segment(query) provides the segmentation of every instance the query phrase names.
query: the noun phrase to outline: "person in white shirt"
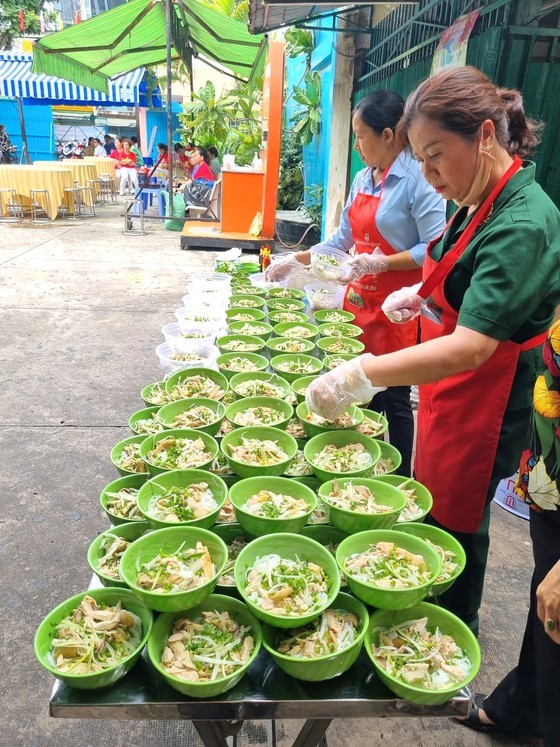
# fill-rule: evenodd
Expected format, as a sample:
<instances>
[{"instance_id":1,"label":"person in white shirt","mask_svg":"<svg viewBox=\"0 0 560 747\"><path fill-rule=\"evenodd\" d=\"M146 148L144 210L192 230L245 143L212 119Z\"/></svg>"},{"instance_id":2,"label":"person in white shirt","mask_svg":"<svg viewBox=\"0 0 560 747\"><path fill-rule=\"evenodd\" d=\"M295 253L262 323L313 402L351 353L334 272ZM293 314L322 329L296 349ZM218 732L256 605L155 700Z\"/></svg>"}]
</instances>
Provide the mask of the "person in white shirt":
<instances>
[{"instance_id":1,"label":"person in white shirt","mask_svg":"<svg viewBox=\"0 0 560 747\"><path fill-rule=\"evenodd\" d=\"M93 139L94 151L93 155L96 157L106 157L107 155L104 146L100 143L99 139Z\"/></svg>"}]
</instances>

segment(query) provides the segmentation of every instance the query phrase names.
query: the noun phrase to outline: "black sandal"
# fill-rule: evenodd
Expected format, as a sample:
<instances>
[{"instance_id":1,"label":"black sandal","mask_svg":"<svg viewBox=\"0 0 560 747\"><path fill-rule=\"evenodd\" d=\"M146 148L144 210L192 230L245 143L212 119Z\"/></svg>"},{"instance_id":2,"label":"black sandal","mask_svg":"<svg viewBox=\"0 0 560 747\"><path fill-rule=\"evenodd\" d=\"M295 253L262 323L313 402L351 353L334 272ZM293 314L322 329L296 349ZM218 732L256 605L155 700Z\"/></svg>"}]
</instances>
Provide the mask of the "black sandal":
<instances>
[{"instance_id":1,"label":"black sandal","mask_svg":"<svg viewBox=\"0 0 560 747\"><path fill-rule=\"evenodd\" d=\"M482 733L491 733L503 731L497 724L487 724L480 719L479 710L483 708L483 703L486 696L478 692L474 697L474 704L470 706L467 716L463 718L458 717L454 719L459 723L469 728Z\"/></svg>"}]
</instances>

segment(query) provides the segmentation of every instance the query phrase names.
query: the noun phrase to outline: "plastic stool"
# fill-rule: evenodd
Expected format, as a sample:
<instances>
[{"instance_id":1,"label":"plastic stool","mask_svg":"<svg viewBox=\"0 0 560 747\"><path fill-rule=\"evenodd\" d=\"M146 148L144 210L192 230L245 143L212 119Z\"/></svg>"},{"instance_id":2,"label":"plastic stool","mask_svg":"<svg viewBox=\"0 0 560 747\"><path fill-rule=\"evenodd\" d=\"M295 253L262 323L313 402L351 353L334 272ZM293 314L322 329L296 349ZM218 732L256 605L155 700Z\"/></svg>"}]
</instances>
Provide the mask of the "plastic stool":
<instances>
[{"instance_id":1,"label":"plastic stool","mask_svg":"<svg viewBox=\"0 0 560 747\"><path fill-rule=\"evenodd\" d=\"M31 218L30 222L33 224L39 224L52 223L55 221L49 216L50 206L49 190L42 190L32 189L30 190L31 206ZM44 196L48 208L45 208L38 202L37 197L40 195ZM44 213L46 217L40 217L39 213Z\"/></svg>"},{"instance_id":2,"label":"plastic stool","mask_svg":"<svg viewBox=\"0 0 560 747\"><path fill-rule=\"evenodd\" d=\"M23 210L23 204L20 196L19 198L14 189L8 188L2 188L0 191L0 222L5 223L17 223L22 222L24 217Z\"/></svg>"},{"instance_id":3,"label":"plastic stool","mask_svg":"<svg viewBox=\"0 0 560 747\"><path fill-rule=\"evenodd\" d=\"M129 199L124 201L124 230L121 232L126 235L145 235L146 233L144 229L144 209L142 200L136 199ZM135 229L134 225L133 218L139 217L140 227Z\"/></svg>"}]
</instances>

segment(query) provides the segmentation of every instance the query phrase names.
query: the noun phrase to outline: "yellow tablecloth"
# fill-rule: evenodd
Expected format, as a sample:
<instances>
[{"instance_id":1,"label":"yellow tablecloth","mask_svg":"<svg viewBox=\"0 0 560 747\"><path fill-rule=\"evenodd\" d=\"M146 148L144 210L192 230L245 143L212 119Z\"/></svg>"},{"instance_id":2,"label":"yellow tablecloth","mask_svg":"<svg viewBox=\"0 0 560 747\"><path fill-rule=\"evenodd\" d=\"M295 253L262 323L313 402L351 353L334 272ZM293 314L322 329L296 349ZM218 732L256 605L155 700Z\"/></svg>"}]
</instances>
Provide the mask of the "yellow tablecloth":
<instances>
[{"instance_id":1,"label":"yellow tablecloth","mask_svg":"<svg viewBox=\"0 0 560 747\"><path fill-rule=\"evenodd\" d=\"M74 181L78 182L80 186L88 186L88 180L96 180L98 176L95 166L88 162L76 159L68 159L60 162L48 161L35 161L33 166L70 169Z\"/></svg>"},{"instance_id":2,"label":"yellow tablecloth","mask_svg":"<svg viewBox=\"0 0 560 747\"><path fill-rule=\"evenodd\" d=\"M55 219L60 205L64 202L65 195L64 189L73 187L73 177L71 169L60 166L54 168L48 165L43 167L36 165L0 165L0 188L13 189L28 205L31 189L48 190L48 195L37 195L37 201L42 207L51 219Z\"/></svg>"},{"instance_id":3,"label":"yellow tablecloth","mask_svg":"<svg viewBox=\"0 0 560 747\"><path fill-rule=\"evenodd\" d=\"M112 178L116 186L117 185L116 168L117 163L115 159L108 157L107 158L101 157L83 157L82 162L90 164L94 166L98 177L99 177L103 174L109 174ZM66 164L68 160L64 159L61 163Z\"/></svg>"}]
</instances>

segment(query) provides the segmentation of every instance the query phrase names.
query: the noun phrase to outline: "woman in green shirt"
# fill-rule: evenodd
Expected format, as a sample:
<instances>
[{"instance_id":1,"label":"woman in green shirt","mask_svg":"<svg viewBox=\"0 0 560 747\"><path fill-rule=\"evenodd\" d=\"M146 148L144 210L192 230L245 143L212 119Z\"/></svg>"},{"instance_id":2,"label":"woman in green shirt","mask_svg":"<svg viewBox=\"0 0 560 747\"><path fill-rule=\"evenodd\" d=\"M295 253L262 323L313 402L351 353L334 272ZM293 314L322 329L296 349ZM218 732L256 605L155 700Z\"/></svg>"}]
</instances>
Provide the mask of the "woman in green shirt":
<instances>
[{"instance_id":1,"label":"woman in green shirt","mask_svg":"<svg viewBox=\"0 0 560 747\"><path fill-rule=\"evenodd\" d=\"M430 520L455 535L466 549L467 566L463 574L440 600L476 632L489 544L488 530L491 501L499 481L514 474L524 445L530 417L532 388L538 373L541 345L560 298L560 213L534 180L535 164L520 161L538 142L538 127L526 119L519 92L498 89L482 72L470 67L443 69L420 85L407 100L399 129L421 163L424 176L442 196L460 205L441 237L429 245L422 284L390 294L383 306L388 317L399 323L421 315L422 344L383 356L363 355L316 379L308 389L306 404L317 413L332 420L354 402L366 401L387 386L420 385L415 476L431 490L435 502Z\"/></svg>"}]
</instances>

